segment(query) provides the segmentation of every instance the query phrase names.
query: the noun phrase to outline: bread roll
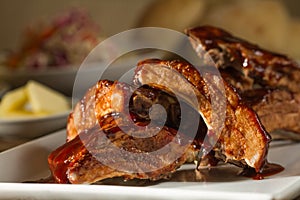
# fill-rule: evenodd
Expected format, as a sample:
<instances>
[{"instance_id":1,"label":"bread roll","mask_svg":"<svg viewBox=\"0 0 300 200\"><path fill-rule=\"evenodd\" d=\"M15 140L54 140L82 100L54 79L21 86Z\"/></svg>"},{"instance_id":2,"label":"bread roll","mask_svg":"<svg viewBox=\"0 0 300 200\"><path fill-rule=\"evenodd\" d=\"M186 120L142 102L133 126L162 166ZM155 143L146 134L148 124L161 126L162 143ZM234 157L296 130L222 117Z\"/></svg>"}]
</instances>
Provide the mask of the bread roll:
<instances>
[{"instance_id":1,"label":"bread roll","mask_svg":"<svg viewBox=\"0 0 300 200\"><path fill-rule=\"evenodd\" d=\"M265 48L276 51L282 51L286 43L285 39L287 35L289 16L286 9L283 4L278 1L270 0L254 0L250 1L246 0L241 0L231 4L222 4L222 6L217 7L212 10L207 15L202 23L217 26L223 28L236 35L252 42L256 43Z\"/></svg>"},{"instance_id":2,"label":"bread roll","mask_svg":"<svg viewBox=\"0 0 300 200\"><path fill-rule=\"evenodd\" d=\"M287 44L284 53L300 62L300 21L299 19L297 20L292 20L290 23L290 25L288 31L288 37L286 38L286 42Z\"/></svg>"},{"instance_id":3,"label":"bread roll","mask_svg":"<svg viewBox=\"0 0 300 200\"><path fill-rule=\"evenodd\" d=\"M185 28L190 26L200 19L204 13L206 2L205 0L157 0L147 8L147 10L142 17L139 26L146 27L161 27L168 28L182 32Z\"/></svg>"}]
</instances>

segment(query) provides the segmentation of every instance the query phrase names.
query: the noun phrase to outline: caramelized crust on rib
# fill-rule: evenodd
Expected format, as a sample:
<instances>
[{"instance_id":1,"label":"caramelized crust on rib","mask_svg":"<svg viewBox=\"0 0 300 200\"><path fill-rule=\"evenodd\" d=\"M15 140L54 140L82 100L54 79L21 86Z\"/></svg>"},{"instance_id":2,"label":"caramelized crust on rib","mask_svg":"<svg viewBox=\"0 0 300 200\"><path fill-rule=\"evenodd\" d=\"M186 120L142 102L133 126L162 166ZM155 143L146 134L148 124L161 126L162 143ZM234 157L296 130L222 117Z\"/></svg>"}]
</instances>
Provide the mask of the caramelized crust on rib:
<instances>
[{"instance_id":1,"label":"caramelized crust on rib","mask_svg":"<svg viewBox=\"0 0 300 200\"><path fill-rule=\"evenodd\" d=\"M130 92L128 86L124 84L111 81L107 80L99 80L95 86L90 88L85 95L76 105L73 111L70 115L68 120L67 129L67 142L73 139L81 132L87 130L93 127L97 124L99 119L109 113L116 112L123 112L124 110L125 100Z\"/></svg>"},{"instance_id":2,"label":"caramelized crust on rib","mask_svg":"<svg viewBox=\"0 0 300 200\"><path fill-rule=\"evenodd\" d=\"M208 26L204 26L188 29L185 32L189 37L194 48L203 50L203 58L207 53L211 57L219 68L233 68L240 72L247 79L252 80L252 85L257 84L263 87L277 87L286 88L293 92L300 92L300 69L296 62L283 55L261 49L256 45L250 43L242 39L238 38L219 28Z\"/></svg>"},{"instance_id":3,"label":"caramelized crust on rib","mask_svg":"<svg viewBox=\"0 0 300 200\"><path fill-rule=\"evenodd\" d=\"M249 107L244 104L234 89L224 82L224 86L226 99L226 104L224 112L226 112L224 128L222 130L217 145L214 149L218 153L224 155L221 157L227 161L237 163L252 167L258 172L261 170L265 163L267 153L268 145L270 138L269 136L262 126L255 112ZM139 63L135 73L135 78L134 82L138 85L147 84L151 86L151 82L155 87L159 87L159 84L166 85L165 82L173 90L177 90L178 94L188 96L190 91L195 91L198 101L202 104L198 107L198 112L204 117L211 115L210 95L206 85L198 71L191 65L181 61L166 61L154 59L149 59ZM213 119L203 119L208 123L212 122ZM172 70L176 70L179 75L177 76ZM184 84L192 85L192 90L191 90L191 86L185 86ZM165 89L163 85L160 89ZM194 100L186 100L191 102ZM167 71L172 71L168 74Z\"/></svg>"}]
</instances>

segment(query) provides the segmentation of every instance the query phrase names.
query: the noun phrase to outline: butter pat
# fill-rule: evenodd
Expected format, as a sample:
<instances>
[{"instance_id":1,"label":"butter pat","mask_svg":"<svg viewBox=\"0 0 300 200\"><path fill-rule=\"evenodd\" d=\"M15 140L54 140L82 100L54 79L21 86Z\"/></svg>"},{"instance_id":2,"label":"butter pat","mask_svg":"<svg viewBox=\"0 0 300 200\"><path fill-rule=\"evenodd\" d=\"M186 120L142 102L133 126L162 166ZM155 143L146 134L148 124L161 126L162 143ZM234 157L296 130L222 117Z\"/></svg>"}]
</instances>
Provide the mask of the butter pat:
<instances>
[{"instance_id":1,"label":"butter pat","mask_svg":"<svg viewBox=\"0 0 300 200\"><path fill-rule=\"evenodd\" d=\"M21 87L19 88L6 93L3 98L0 105L0 112L2 113L6 113L15 110L19 110L23 108L28 99L26 94L25 87Z\"/></svg>"},{"instance_id":2,"label":"butter pat","mask_svg":"<svg viewBox=\"0 0 300 200\"><path fill-rule=\"evenodd\" d=\"M25 87L29 102L30 102L31 108L33 113L54 113L63 112L69 110L69 103L65 96L56 91L37 82L33 81L29 81Z\"/></svg>"},{"instance_id":3,"label":"butter pat","mask_svg":"<svg viewBox=\"0 0 300 200\"><path fill-rule=\"evenodd\" d=\"M5 94L0 104L0 118L22 117L35 117L49 115L68 111L70 109L70 105L68 100L65 96L54 90L35 81L29 81L26 85L11 91Z\"/></svg>"}]
</instances>

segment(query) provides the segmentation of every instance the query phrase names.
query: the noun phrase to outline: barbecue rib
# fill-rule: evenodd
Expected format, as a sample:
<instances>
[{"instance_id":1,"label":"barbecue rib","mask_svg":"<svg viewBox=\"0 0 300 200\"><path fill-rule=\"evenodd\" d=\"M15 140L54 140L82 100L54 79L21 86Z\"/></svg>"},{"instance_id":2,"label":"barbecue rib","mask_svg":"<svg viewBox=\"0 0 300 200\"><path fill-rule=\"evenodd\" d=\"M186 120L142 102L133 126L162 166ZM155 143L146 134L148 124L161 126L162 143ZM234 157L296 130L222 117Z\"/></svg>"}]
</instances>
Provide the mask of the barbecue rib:
<instances>
[{"instance_id":1,"label":"barbecue rib","mask_svg":"<svg viewBox=\"0 0 300 200\"><path fill-rule=\"evenodd\" d=\"M254 111L241 102L240 98L236 92L225 81L224 83L226 98L226 104L224 112L226 112L224 126L217 144L214 149L219 158L240 165L249 166L253 168L258 172L261 170L264 164L270 138L261 125L259 120ZM167 85L171 88L175 88L179 94L189 98L192 89L195 92L198 99L201 104L196 108L201 115L209 118L211 113L210 106L210 95L207 89L207 86L198 71L191 64L180 61L165 61L154 59L149 59L139 63L135 73L134 81L136 85L140 85L147 84L154 87L159 87L158 83L162 85ZM204 120L208 126L212 123L211 119ZM193 105L193 100L186 99ZM167 88L161 87L162 91ZM177 73L173 73L175 69ZM187 84L192 85L192 87L187 85ZM214 83L217 85L220 83Z\"/></svg>"},{"instance_id":2,"label":"barbecue rib","mask_svg":"<svg viewBox=\"0 0 300 200\"><path fill-rule=\"evenodd\" d=\"M58 183L93 183L108 178L121 176L127 179L137 178L155 180L168 177L173 172L184 163L194 161L206 132L206 127L199 115L196 111L184 103L179 104L178 100L172 95L157 89L146 86L134 89L125 83L114 82L106 80L100 80L97 84L88 91L85 96L76 106L70 116L67 131L68 139L67 143L50 154L48 161L53 176ZM128 159L126 164L122 157L118 158L118 152L114 152L105 138L108 137L110 141L118 147L127 150L137 152L150 152L164 146L170 142L176 134L175 142L164 155L160 155L149 158L145 155L141 162ZM152 112L150 117L150 107L155 104L159 104L163 106L167 113L166 126L156 126L161 120L161 113ZM108 157L114 160L110 162L121 163L117 166L111 167L106 163L102 163L95 159L95 155L104 159ZM180 106L184 106L186 114L195 120L182 121L180 117L181 113ZM132 173L116 170L122 169L122 165L133 170L135 166L139 166L139 173ZM196 135L190 136L191 126L198 121L199 125L195 131ZM158 169L148 173L143 171L143 165L153 168L163 166ZM136 135L140 135L145 134L146 139L142 139L129 136L130 133ZM177 131L179 123L182 130L188 134L183 134ZM124 115L127 106L129 105L129 111L128 115ZM152 121L154 122L154 126L145 128ZM158 134L152 137L150 135L157 133L160 127L162 127ZM130 116L135 123L134 125L128 116ZM174 155L180 155L175 160ZM88 150L85 146L89 146ZM169 161L173 158L173 162Z\"/></svg>"},{"instance_id":3,"label":"barbecue rib","mask_svg":"<svg viewBox=\"0 0 300 200\"><path fill-rule=\"evenodd\" d=\"M134 178L156 180L166 178L189 159L189 152L192 147L188 143L184 136L175 138L175 134L179 134L172 128L162 127L158 133L158 127L145 128L145 122L138 121L135 126L128 125L131 117L125 116L121 116L109 114L99 120L101 127L99 125L89 129L85 132L80 133L72 140L60 147L50 154L48 161L53 176L58 183L78 183L90 184L107 178L122 177L125 179L132 179ZM170 147L162 153L154 154L149 153L161 148L174 140ZM148 137L146 138L140 138L129 136L130 132ZM133 156L139 153L139 159ZM130 153L123 154L124 150ZM152 133L157 135L151 137ZM122 149L122 152L115 149Z\"/></svg>"},{"instance_id":4,"label":"barbecue rib","mask_svg":"<svg viewBox=\"0 0 300 200\"><path fill-rule=\"evenodd\" d=\"M221 29L208 26L204 26L186 30L192 44L195 49L199 48L203 50L204 54L200 55L204 57L210 55L219 68L223 78L229 83L235 87L245 101L247 101L257 113L267 131L277 138L286 138L299 139L300 127L299 120L300 122L300 103L299 99L300 93L300 68L294 61L285 56L264 50L246 41L236 37ZM282 130L297 133L293 134L282 132Z\"/></svg>"}]
</instances>

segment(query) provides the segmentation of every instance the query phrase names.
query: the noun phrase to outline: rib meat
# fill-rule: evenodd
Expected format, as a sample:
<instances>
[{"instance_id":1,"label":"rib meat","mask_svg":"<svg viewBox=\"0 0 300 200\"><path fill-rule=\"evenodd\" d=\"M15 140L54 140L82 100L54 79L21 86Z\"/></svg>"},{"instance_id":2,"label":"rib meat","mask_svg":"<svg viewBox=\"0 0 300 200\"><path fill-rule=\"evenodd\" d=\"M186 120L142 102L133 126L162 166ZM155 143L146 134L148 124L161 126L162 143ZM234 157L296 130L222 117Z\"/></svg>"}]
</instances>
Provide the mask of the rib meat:
<instances>
[{"instance_id":1,"label":"rib meat","mask_svg":"<svg viewBox=\"0 0 300 200\"><path fill-rule=\"evenodd\" d=\"M224 82L224 86L226 99L226 104L224 112L226 112L224 127L221 131L218 142L214 149L217 155L222 159L226 161L245 166L249 166L253 168L258 172L260 171L265 163L265 158L267 153L268 145L270 138L269 136L262 126L255 112L249 107L242 102L239 96L231 86ZM214 119L210 119L211 112L210 95L205 82L200 74L193 66L188 63L180 61L165 61L154 59L150 59L139 63L135 73L135 77L134 81L136 85L140 85L147 84L154 87L161 87L162 90L169 90L163 86L167 86L176 91L178 94L184 96L186 100L192 104L205 119L204 120L209 128ZM189 99L192 92L194 92L201 103L197 108L194 104L193 100ZM213 76L210 80L215 80ZM220 84L217 81L216 85Z\"/></svg>"},{"instance_id":2,"label":"rib meat","mask_svg":"<svg viewBox=\"0 0 300 200\"><path fill-rule=\"evenodd\" d=\"M300 93L300 69L297 63L285 56L264 50L246 41L236 37L221 29L208 26L204 26L186 30L187 35L189 36L194 48L204 50L200 56L204 57L208 55L213 59L220 71L224 79L229 83L235 87L240 94L252 107L257 113L267 131L277 138L286 138L299 139L299 134L291 134L287 132L300 133L300 127L299 123L300 117L300 103L299 99Z\"/></svg>"},{"instance_id":3,"label":"rib meat","mask_svg":"<svg viewBox=\"0 0 300 200\"><path fill-rule=\"evenodd\" d=\"M67 132L68 138L68 142L50 154L48 161L53 176L58 183L93 183L108 178L121 176L127 179L137 178L155 180L168 177L173 172L184 163L194 161L206 131L206 127L199 116L197 135L192 137L189 134L191 123L197 123L197 112L184 103L180 105L177 99L172 95L157 89L146 86L134 89L130 86L124 83L113 82L106 80L101 80L87 92L84 98L76 105L72 114L70 114ZM126 160L108 143L106 138L119 148L134 153L149 153L164 146L174 140L171 146L161 155L153 156L136 159L127 156ZM160 104L165 108L167 114L166 126L163 124L158 125L161 117L160 113L151 113L151 118L149 110L153 104ZM180 106L186 107L187 114L195 120L184 121L182 130L188 134L177 132L178 124L182 124L180 117ZM133 172L118 170L125 166L129 169L135 169L139 172ZM130 134L139 135L145 134L142 139L130 136ZM108 163L118 163L118 165L111 167ZM152 121L154 122L154 126L146 127ZM105 159L104 163L95 158ZM175 160L174 155L180 155ZM159 168L156 170L150 170L155 167ZM126 113L126 106L130 108ZM146 167L150 168L147 173ZM151 137L149 136L158 133Z\"/></svg>"},{"instance_id":4,"label":"rib meat","mask_svg":"<svg viewBox=\"0 0 300 200\"><path fill-rule=\"evenodd\" d=\"M279 138L284 139L291 139L298 140L300 139L300 135L294 133L300 133L300 123L299 125L300 117L300 95L289 91L284 89L266 89L260 88L247 91L242 93L243 97L251 107L255 110L259 117L262 123L268 132L272 133L272 138L275 139Z\"/></svg>"},{"instance_id":5,"label":"rib meat","mask_svg":"<svg viewBox=\"0 0 300 200\"><path fill-rule=\"evenodd\" d=\"M132 179L134 178L156 180L166 178L184 163L188 160L190 146L184 136L179 136L176 130L164 126L157 134L158 127L147 128L146 132L144 122L138 121L135 126L128 125L130 120L128 116L120 116L116 114L112 115L108 114L98 122L103 126L96 126L78 135L72 140L52 152L48 158L49 165L53 176L58 183L80 183L89 184L109 178L118 177L122 177L125 179ZM174 140L172 144L165 151L155 154L148 153L159 149L172 141ZM131 133L143 135L148 138L130 137ZM133 156L139 153L139 159ZM129 153L123 155L124 151ZM121 148L123 152L119 152ZM146 133L151 135L144 135ZM175 136L177 133L177 139Z\"/></svg>"}]
</instances>

